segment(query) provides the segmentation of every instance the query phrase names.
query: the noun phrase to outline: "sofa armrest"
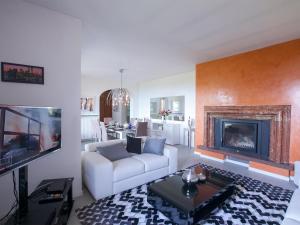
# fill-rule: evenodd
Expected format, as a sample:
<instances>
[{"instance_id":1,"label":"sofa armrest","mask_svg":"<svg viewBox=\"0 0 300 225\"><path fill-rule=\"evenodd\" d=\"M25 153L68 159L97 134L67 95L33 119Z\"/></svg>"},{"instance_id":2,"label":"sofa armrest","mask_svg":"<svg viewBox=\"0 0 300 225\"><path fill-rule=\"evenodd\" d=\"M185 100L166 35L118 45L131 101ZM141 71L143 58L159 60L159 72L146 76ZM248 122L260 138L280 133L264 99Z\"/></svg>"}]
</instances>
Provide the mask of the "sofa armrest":
<instances>
[{"instance_id":1,"label":"sofa armrest","mask_svg":"<svg viewBox=\"0 0 300 225\"><path fill-rule=\"evenodd\" d=\"M300 187L300 161L296 161L294 164L294 170L295 168L294 173L294 181L297 186Z\"/></svg>"},{"instance_id":2,"label":"sofa armrest","mask_svg":"<svg viewBox=\"0 0 300 225\"><path fill-rule=\"evenodd\" d=\"M86 152L82 157L82 161L83 179L86 186L90 192L96 200L113 194L113 163L98 153L96 152Z\"/></svg>"},{"instance_id":3,"label":"sofa armrest","mask_svg":"<svg viewBox=\"0 0 300 225\"><path fill-rule=\"evenodd\" d=\"M298 224L300 224L300 216L299 212L300 204L300 189L296 189L293 194L287 210L285 216L285 218L294 220L298 221Z\"/></svg>"},{"instance_id":4,"label":"sofa armrest","mask_svg":"<svg viewBox=\"0 0 300 225\"><path fill-rule=\"evenodd\" d=\"M177 169L178 165L177 166L178 162L178 149L176 147L168 145L165 145L164 150L164 155L168 157L169 161L169 174L171 174L177 172L178 168Z\"/></svg>"},{"instance_id":5,"label":"sofa armrest","mask_svg":"<svg viewBox=\"0 0 300 225\"><path fill-rule=\"evenodd\" d=\"M125 141L123 140L117 139L115 140L110 140L101 142L97 142L91 143L85 145L85 151L88 152L93 152L97 151L97 147L103 147L112 145L120 143L122 143Z\"/></svg>"}]
</instances>

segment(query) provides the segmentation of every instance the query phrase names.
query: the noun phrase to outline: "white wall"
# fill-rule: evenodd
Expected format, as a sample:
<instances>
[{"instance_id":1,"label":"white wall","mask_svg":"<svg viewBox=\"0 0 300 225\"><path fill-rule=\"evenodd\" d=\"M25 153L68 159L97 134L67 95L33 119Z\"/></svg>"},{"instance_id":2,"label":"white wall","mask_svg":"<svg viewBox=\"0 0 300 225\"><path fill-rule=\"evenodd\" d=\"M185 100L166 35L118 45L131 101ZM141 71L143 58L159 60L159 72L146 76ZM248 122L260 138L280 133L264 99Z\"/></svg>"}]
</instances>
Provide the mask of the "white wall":
<instances>
[{"instance_id":1,"label":"white wall","mask_svg":"<svg viewBox=\"0 0 300 225\"><path fill-rule=\"evenodd\" d=\"M117 76L113 78L103 77L95 78L97 77L81 76L81 97L90 97L94 98L95 102L95 111L91 112L81 111L81 137L84 141L84 139L90 139L96 137L96 132L93 127L92 123L99 118L99 97L104 91L120 87L120 78L121 77ZM113 111L112 114L113 120L123 123L125 122L127 113L126 107L121 107L117 112ZM94 114L96 116L90 116Z\"/></svg>"},{"instance_id":2,"label":"white wall","mask_svg":"<svg viewBox=\"0 0 300 225\"><path fill-rule=\"evenodd\" d=\"M104 77L98 77L82 76L81 79L81 97L91 97L95 98L96 104L96 112L98 116L99 114L99 98L102 93L107 90L118 88L120 87L120 78L117 73L116 77L112 78Z\"/></svg>"},{"instance_id":3,"label":"white wall","mask_svg":"<svg viewBox=\"0 0 300 225\"><path fill-rule=\"evenodd\" d=\"M85 76L81 76L81 97L94 97L98 103L99 105L99 98L100 94L107 90L118 87L119 83L119 80L113 79L104 78L100 78ZM99 113L99 107L98 109L98 115Z\"/></svg>"},{"instance_id":4,"label":"white wall","mask_svg":"<svg viewBox=\"0 0 300 225\"><path fill-rule=\"evenodd\" d=\"M95 97L99 102L99 98L100 94L107 90L118 88L120 87L120 77L118 73L119 72L116 72L116 76L112 78L106 77L92 77L87 75L83 75L81 78L81 97ZM129 80L124 77L123 86L125 83L125 87L129 89L132 87L136 88L136 83L133 83Z\"/></svg>"},{"instance_id":5,"label":"white wall","mask_svg":"<svg viewBox=\"0 0 300 225\"><path fill-rule=\"evenodd\" d=\"M80 89L81 45L81 21L19 0L1 0L0 5L0 61L4 61L32 65L43 66L45 70L45 85L9 83L0 82L0 104L39 106L55 106L63 108L62 119L62 149L35 161L29 164L29 193L33 190L41 180L48 178L70 177L74 177L74 196L82 194L80 156L80 111L79 107ZM0 216L8 211L12 202L13 197L11 173L0 177Z\"/></svg>"},{"instance_id":6,"label":"white wall","mask_svg":"<svg viewBox=\"0 0 300 225\"><path fill-rule=\"evenodd\" d=\"M114 87L116 84L115 80L111 79L105 79L97 78L86 76L81 76L81 97L91 97L95 99L95 111L93 114L99 115L99 98L101 94L101 93ZM81 113L84 114L84 115L89 113Z\"/></svg>"},{"instance_id":7,"label":"white wall","mask_svg":"<svg viewBox=\"0 0 300 225\"><path fill-rule=\"evenodd\" d=\"M81 111L81 139L91 139L96 137L96 132L93 125L94 121L98 119L99 117L99 98L101 94L105 91L116 87L119 83L118 84L119 81L115 79L90 77L85 75L86 76L81 76L81 97L85 98L88 97L94 98L95 105L94 106L95 110L92 112ZM95 116L90 116L93 115Z\"/></svg>"},{"instance_id":8,"label":"white wall","mask_svg":"<svg viewBox=\"0 0 300 225\"><path fill-rule=\"evenodd\" d=\"M143 117L150 118L150 99L152 98L174 96L185 96L185 122L167 121L181 124L181 138L180 143L184 145L184 140L183 129L187 122L189 115L193 120L195 117L195 71L168 76L164 78L141 82L139 83L132 83L128 80L123 80L127 83L126 87L129 89L130 95L130 117L145 118ZM86 76L82 76L81 89L81 97L93 97L96 99L97 115L99 114L99 106L98 108L99 97L102 92L107 90L119 87L120 83L119 77L113 78L97 78ZM90 117L81 120L84 121L83 128L89 124L89 120L94 119ZM93 136L92 134L83 136ZM84 129L88 131L92 129Z\"/></svg>"},{"instance_id":9,"label":"white wall","mask_svg":"<svg viewBox=\"0 0 300 225\"><path fill-rule=\"evenodd\" d=\"M131 88L131 90L133 101L131 104L131 117L145 118L150 118L150 99L152 98L174 96L185 96L185 122L169 121L167 122L172 123L181 123L181 138L180 143L183 144L184 143L183 132L183 128L186 124L189 116L193 119L195 118L195 71L174 75L159 79L141 82L135 88Z\"/></svg>"}]
</instances>

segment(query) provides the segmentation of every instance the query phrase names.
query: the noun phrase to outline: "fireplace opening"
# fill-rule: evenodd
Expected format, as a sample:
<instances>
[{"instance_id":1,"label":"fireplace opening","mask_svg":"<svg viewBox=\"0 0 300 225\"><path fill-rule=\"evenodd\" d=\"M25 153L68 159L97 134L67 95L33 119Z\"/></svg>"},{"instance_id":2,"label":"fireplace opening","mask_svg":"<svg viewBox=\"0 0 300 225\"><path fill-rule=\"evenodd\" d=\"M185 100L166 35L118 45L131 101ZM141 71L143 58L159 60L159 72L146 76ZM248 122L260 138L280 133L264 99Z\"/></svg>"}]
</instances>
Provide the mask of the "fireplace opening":
<instances>
[{"instance_id":1,"label":"fireplace opening","mask_svg":"<svg viewBox=\"0 0 300 225\"><path fill-rule=\"evenodd\" d=\"M215 126L215 146L216 148L241 154L261 159L268 160L269 152L270 128L270 120L255 120L235 119L215 118L214 124Z\"/></svg>"},{"instance_id":2,"label":"fireplace opening","mask_svg":"<svg viewBox=\"0 0 300 225\"><path fill-rule=\"evenodd\" d=\"M222 145L225 147L235 148L240 149L238 148L249 149L255 149L256 147L257 128L257 124L250 123L246 123L234 122L230 121L232 122L225 122L221 125L223 125L222 130L223 128L222 135L223 133L222 141Z\"/></svg>"}]
</instances>

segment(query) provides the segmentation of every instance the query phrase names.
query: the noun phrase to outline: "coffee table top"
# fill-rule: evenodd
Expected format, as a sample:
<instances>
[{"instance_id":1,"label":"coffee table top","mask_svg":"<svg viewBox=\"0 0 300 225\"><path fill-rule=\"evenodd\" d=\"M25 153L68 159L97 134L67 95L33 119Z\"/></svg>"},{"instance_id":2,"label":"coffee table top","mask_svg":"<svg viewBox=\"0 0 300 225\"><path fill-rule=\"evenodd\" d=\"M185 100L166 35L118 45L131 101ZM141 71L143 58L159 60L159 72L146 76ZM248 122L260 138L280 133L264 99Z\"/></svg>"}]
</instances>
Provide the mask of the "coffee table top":
<instances>
[{"instance_id":1,"label":"coffee table top","mask_svg":"<svg viewBox=\"0 0 300 225\"><path fill-rule=\"evenodd\" d=\"M158 195L172 204L176 207L184 211L185 212L189 212L195 209L200 205L205 202L211 200L213 196L217 195L219 193L235 181L230 178L214 173L206 173L207 178L205 182L198 182L194 188L197 192L191 196L187 196L185 191L189 188L183 183L181 176L181 174L170 177L164 180L150 185L148 189Z\"/></svg>"}]
</instances>

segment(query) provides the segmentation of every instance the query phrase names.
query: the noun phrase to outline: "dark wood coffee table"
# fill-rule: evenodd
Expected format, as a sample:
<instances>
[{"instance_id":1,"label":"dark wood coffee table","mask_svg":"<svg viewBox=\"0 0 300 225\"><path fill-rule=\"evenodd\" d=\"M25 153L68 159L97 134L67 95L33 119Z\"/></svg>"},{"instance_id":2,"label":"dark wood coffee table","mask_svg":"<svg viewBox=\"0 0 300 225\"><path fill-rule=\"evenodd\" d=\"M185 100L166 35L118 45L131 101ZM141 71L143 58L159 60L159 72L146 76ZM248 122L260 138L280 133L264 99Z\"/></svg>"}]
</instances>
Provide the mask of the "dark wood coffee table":
<instances>
[{"instance_id":1,"label":"dark wood coffee table","mask_svg":"<svg viewBox=\"0 0 300 225\"><path fill-rule=\"evenodd\" d=\"M205 217L224 202L234 191L234 180L230 178L214 173L206 173L207 177L206 182L199 182L194 186L189 187L184 184L181 178L181 175L175 175L159 182L149 185L147 199L148 203L161 212L172 221L178 224L194 224Z\"/></svg>"}]
</instances>

